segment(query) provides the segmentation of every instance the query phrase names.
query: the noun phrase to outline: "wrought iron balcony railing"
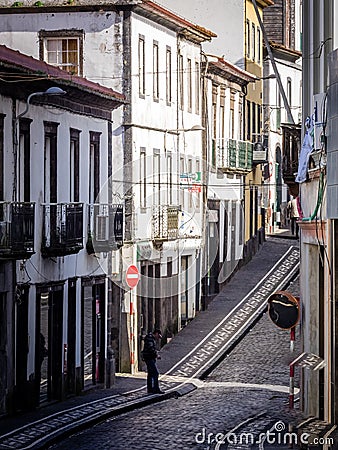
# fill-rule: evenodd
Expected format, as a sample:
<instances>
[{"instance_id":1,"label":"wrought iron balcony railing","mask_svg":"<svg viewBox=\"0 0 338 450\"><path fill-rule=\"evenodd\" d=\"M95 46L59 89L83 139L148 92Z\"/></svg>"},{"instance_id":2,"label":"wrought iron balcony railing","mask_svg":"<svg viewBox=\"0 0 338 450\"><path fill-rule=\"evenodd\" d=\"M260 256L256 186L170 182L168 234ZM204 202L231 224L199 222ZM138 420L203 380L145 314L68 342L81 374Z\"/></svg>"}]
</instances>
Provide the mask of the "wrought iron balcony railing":
<instances>
[{"instance_id":1,"label":"wrought iron balcony railing","mask_svg":"<svg viewBox=\"0 0 338 450\"><path fill-rule=\"evenodd\" d=\"M28 259L34 252L34 222L35 204L30 202L0 202L0 259Z\"/></svg>"},{"instance_id":2,"label":"wrought iron balcony railing","mask_svg":"<svg viewBox=\"0 0 338 450\"><path fill-rule=\"evenodd\" d=\"M226 170L236 171L236 170L248 172L252 171L252 164L253 144L250 142L231 139L213 139L213 148L216 148L217 162L217 167L221 169Z\"/></svg>"},{"instance_id":3,"label":"wrought iron balcony railing","mask_svg":"<svg viewBox=\"0 0 338 450\"><path fill-rule=\"evenodd\" d=\"M107 252L111 250L116 250L123 245L123 205L111 204L89 204L88 233L88 238L86 246L87 252L90 254L100 252Z\"/></svg>"},{"instance_id":4,"label":"wrought iron balcony railing","mask_svg":"<svg viewBox=\"0 0 338 450\"><path fill-rule=\"evenodd\" d=\"M152 207L152 241L163 241L174 240L178 238L178 229L179 213L180 209L178 206L164 205L160 205Z\"/></svg>"},{"instance_id":5,"label":"wrought iron balcony railing","mask_svg":"<svg viewBox=\"0 0 338 450\"><path fill-rule=\"evenodd\" d=\"M53 204L43 204L43 232L41 252L43 256L61 256L78 253L83 247L83 203L55 203Z\"/></svg>"}]
</instances>

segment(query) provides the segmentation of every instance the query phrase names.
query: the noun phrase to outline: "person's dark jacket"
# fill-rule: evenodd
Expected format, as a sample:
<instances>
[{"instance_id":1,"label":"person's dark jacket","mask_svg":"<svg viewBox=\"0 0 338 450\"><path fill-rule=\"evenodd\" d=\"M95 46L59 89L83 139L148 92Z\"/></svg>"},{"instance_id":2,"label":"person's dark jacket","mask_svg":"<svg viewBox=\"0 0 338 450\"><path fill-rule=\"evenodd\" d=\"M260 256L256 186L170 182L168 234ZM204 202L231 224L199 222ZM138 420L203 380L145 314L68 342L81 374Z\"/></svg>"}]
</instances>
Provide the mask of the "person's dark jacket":
<instances>
[{"instance_id":1,"label":"person's dark jacket","mask_svg":"<svg viewBox=\"0 0 338 450\"><path fill-rule=\"evenodd\" d=\"M155 338L151 332L145 336L144 341L144 345L142 353L142 358L143 356L144 361L155 359L157 358L157 349L156 342Z\"/></svg>"}]
</instances>

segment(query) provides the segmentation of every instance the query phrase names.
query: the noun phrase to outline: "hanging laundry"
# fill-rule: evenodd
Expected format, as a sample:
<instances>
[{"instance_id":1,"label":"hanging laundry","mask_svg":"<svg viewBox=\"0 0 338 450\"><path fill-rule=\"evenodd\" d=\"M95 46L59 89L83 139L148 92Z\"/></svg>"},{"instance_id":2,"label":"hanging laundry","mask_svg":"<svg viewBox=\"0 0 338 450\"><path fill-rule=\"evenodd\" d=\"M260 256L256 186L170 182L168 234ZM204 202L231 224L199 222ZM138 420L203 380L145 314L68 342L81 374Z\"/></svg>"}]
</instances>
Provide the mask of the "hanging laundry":
<instances>
[{"instance_id":1,"label":"hanging laundry","mask_svg":"<svg viewBox=\"0 0 338 450\"><path fill-rule=\"evenodd\" d=\"M299 157L299 160L297 176L295 181L298 183L302 183L307 180L307 175L309 160L310 153L312 152L313 148L314 121L313 118L308 116L305 122L305 126L306 130L301 149Z\"/></svg>"}]
</instances>

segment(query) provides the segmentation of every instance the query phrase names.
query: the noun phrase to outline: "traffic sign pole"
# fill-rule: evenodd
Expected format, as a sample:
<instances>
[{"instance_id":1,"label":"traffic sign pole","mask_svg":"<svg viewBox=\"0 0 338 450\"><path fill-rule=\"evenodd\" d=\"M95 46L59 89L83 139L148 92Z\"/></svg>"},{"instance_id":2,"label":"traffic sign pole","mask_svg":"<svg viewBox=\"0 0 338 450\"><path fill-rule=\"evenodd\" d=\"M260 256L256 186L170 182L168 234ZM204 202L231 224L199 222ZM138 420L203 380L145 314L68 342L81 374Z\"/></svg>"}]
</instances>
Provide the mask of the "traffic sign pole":
<instances>
[{"instance_id":1,"label":"traffic sign pole","mask_svg":"<svg viewBox=\"0 0 338 450\"><path fill-rule=\"evenodd\" d=\"M289 409L294 409L294 371L295 367L293 363L291 363L289 367L290 371L290 375L289 402ZM295 327L290 328L290 352L292 353L294 352L295 338Z\"/></svg>"},{"instance_id":2,"label":"traffic sign pole","mask_svg":"<svg viewBox=\"0 0 338 450\"><path fill-rule=\"evenodd\" d=\"M290 351L291 353L294 352L295 342L295 327L292 327L290 330Z\"/></svg>"}]
</instances>

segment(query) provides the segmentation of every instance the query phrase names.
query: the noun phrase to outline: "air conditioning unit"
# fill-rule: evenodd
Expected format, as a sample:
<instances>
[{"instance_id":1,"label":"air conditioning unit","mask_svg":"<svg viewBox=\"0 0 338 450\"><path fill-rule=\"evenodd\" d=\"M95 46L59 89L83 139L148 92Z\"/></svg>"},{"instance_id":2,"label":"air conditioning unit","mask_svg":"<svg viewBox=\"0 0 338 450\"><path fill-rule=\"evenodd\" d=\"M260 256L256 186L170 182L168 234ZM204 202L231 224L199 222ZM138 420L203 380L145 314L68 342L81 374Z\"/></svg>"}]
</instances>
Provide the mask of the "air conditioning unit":
<instances>
[{"instance_id":1,"label":"air conditioning unit","mask_svg":"<svg viewBox=\"0 0 338 450\"><path fill-rule=\"evenodd\" d=\"M96 241L99 242L107 241L109 238L109 216L103 215L97 215L96 218Z\"/></svg>"}]
</instances>

